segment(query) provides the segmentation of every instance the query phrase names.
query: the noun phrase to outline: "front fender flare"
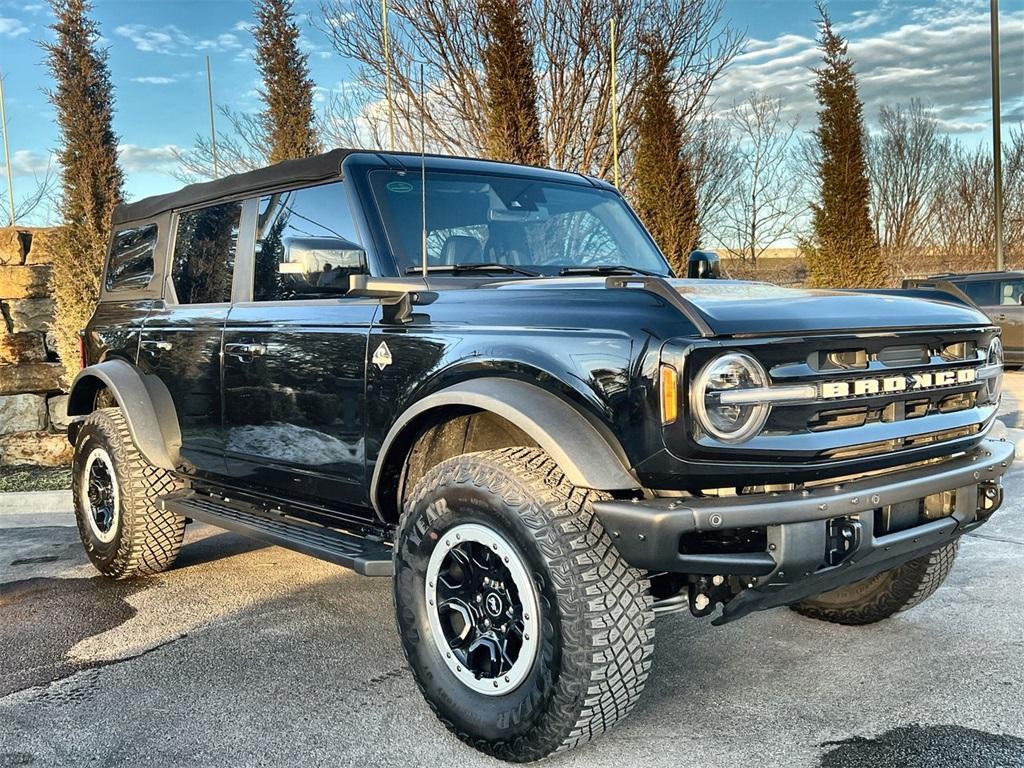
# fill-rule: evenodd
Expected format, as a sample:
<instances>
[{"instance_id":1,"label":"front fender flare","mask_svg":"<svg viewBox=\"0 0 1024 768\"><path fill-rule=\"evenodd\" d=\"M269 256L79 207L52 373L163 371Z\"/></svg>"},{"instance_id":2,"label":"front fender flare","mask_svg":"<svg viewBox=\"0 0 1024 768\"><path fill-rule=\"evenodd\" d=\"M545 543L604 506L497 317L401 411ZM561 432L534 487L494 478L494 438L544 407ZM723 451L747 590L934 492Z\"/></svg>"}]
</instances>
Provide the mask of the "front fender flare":
<instances>
[{"instance_id":1,"label":"front fender flare","mask_svg":"<svg viewBox=\"0 0 1024 768\"><path fill-rule=\"evenodd\" d=\"M84 368L76 377L69 392L68 416L85 416L93 411L97 392L104 387L111 392L123 413L133 440L145 458L153 465L169 470L175 470L180 463L181 432L172 398L166 386L158 377L142 373L137 367L123 360L112 359ZM77 430L69 430L69 438L73 443L77 435Z\"/></svg>"},{"instance_id":2,"label":"front fender flare","mask_svg":"<svg viewBox=\"0 0 1024 768\"><path fill-rule=\"evenodd\" d=\"M370 498L376 509L380 511L379 494L390 451L401 450L402 438L418 419L432 411L453 407L491 412L517 426L551 456L573 485L598 490L632 490L640 487L619 442L605 425L586 416L570 403L535 385L509 378L491 377L468 380L438 391L418 401L400 415L383 440L373 472L370 488Z\"/></svg>"}]
</instances>

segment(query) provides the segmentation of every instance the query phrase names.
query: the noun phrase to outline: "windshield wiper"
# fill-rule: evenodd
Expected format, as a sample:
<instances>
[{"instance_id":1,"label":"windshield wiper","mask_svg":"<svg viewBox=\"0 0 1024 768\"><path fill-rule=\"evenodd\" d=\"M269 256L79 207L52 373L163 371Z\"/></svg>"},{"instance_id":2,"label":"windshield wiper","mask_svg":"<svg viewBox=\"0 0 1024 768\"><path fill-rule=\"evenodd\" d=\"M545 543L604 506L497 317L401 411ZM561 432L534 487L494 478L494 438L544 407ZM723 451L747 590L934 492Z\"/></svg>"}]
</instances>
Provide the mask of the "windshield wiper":
<instances>
[{"instance_id":1,"label":"windshield wiper","mask_svg":"<svg viewBox=\"0 0 1024 768\"><path fill-rule=\"evenodd\" d=\"M618 274L638 274L647 276L664 277L668 276L664 274L624 264L618 264L616 265L602 265L580 266L565 267L557 272L561 276L595 274L597 275Z\"/></svg>"},{"instance_id":2,"label":"windshield wiper","mask_svg":"<svg viewBox=\"0 0 1024 768\"><path fill-rule=\"evenodd\" d=\"M457 264L436 265L428 267L428 273L450 273L454 274L477 271L503 271L530 277L538 277L539 273L527 269L500 263L469 263ZM418 266L407 268L406 274L422 274L422 267Z\"/></svg>"}]
</instances>

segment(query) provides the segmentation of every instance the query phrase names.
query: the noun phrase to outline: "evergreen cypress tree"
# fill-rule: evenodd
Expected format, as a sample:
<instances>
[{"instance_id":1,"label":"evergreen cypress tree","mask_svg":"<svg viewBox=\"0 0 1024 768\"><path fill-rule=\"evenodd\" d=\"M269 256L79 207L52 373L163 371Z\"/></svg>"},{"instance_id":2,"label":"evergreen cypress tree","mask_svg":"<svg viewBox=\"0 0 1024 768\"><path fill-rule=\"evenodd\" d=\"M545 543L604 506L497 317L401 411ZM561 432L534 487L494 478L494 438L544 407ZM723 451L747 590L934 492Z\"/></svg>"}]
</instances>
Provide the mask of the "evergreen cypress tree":
<instances>
[{"instance_id":1,"label":"evergreen cypress tree","mask_svg":"<svg viewBox=\"0 0 1024 768\"><path fill-rule=\"evenodd\" d=\"M87 0L50 0L55 21L51 27L56 34L55 42L42 44L54 83L48 97L56 110L61 142L58 158L61 168L61 212L63 223L55 243L51 280L51 292L55 302L55 333L57 349L69 382L79 368L79 334L94 310L107 249L113 208L121 201L123 180L117 153L118 138L112 128L114 97L107 61L107 50L98 47L100 35L96 22L89 17L91 6Z\"/></svg>"},{"instance_id":2,"label":"evergreen cypress tree","mask_svg":"<svg viewBox=\"0 0 1024 768\"><path fill-rule=\"evenodd\" d=\"M492 159L534 165L546 165L546 155L537 107L537 89L533 61L533 48L527 37L523 0L480 0L480 10L485 36L483 63L488 96L487 113L487 152Z\"/></svg>"},{"instance_id":3,"label":"evergreen cypress tree","mask_svg":"<svg viewBox=\"0 0 1024 768\"><path fill-rule=\"evenodd\" d=\"M835 32L825 6L818 4L820 15L818 45L823 57L823 66L816 70L815 92L821 108L818 113L818 128L813 132L819 151L820 197L812 206L812 232L809 241L802 244L806 256L812 285L824 287L882 287L888 281L888 270L879 248L870 217L870 196L863 111L852 60L848 53L846 40Z\"/></svg>"},{"instance_id":4,"label":"evergreen cypress tree","mask_svg":"<svg viewBox=\"0 0 1024 768\"><path fill-rule=\"evenodd\" d=\"M654 37L648 37L642 42L645 67L638 128L635 175L636 179L635 208L678 276L686 274L686 261L690 252L697 244L699 236L697 195L689 159L685 151L683 126L673 104L673 92L670 77L671 58L661 41Z\"/></svg>"},{"instance_id":5,"label":"evergreen cypress tree","mask_svg":"<svg viewBox=\"0 0 1024 768\"><path fill-rule=\"evenodd\" d=\"M261 117L268 144L268 156L271 163L309 156L320 151L313 102L314 85L309 72L308 55L299 48L299 30L293 19L293 0L254 0L254 13L258 24L252 29L256 45L255 59L263 78L262 98L266 105Z\"/></svg>"}]
</instances>

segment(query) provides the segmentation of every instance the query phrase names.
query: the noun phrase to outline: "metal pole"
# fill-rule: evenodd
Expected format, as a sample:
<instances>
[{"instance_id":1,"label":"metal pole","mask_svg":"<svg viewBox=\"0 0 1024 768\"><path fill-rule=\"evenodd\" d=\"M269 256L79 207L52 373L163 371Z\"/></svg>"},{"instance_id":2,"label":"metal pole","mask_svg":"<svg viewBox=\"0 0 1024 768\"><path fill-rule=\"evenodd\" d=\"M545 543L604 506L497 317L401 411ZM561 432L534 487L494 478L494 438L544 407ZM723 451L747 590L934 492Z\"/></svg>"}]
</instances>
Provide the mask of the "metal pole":
<instances>
[{"instance_id":1,"label":"metal pole","mask_svg":"<svg viewBox=\"0 0 1024 768\"><path fill-rule=\"evenodd\" d=\"M394 112L392 98L391 69L389 46L388 13L387 6L387 0L381 0L382 40L385 65L385 84L388 120L389 142L391 152L395 150Z\"/></svg>"},{"instance_id":2,"label":"metal pole","mask_svg":"<svg viewBox=\"0 0 1024 768\"><path fill-rule=\"evenodd\" d=\"M210 57L207 55L206 60L208 87L208 103L210 122L211 148L214 180L219 178L219 168L217 152L213 98L212 93L212 74Z\"/></svg>"},{"instance_id":3,"label":"metal pole","mask_svg":"<svg viewBox=\"0 0 1024 768\"><path fill-rule=\"evenodd\" d=\"M16 217L15 202L13 188L13 171L10 160L7 125L3 87L3 76L0 72L0 125L2 125L5 165L7 181L8 197L10 212L10 226L16 226Z\"/></svg>"},{"instance_id":4,"label":"metal pole","mask_svg":"<svg viewBox=\"0 0 1024 768\"><path fill-rule=\"evenodd\" d=\"M1003 229L1003 199L1001 153L1001 111L1000 86L999 41L998 0L991 0L990 14L991 20L992 99L993 125L993 147L995 230L995 254L997 271L1004 270Z\"/></svg>"},{"instance_id":5,"label":"metal pole","mask_svg":"<svg viewBox=\"0 0 1024 768\"><path fill-rule=\"evenodd\" d=\"M616 29L615 20L613 17L610 21L611 84L611 113L613 156L613 176L614 184L618 189L619 185L618 129L617 124L617 89L616 66Z\"/></svg>"}]
</instances>

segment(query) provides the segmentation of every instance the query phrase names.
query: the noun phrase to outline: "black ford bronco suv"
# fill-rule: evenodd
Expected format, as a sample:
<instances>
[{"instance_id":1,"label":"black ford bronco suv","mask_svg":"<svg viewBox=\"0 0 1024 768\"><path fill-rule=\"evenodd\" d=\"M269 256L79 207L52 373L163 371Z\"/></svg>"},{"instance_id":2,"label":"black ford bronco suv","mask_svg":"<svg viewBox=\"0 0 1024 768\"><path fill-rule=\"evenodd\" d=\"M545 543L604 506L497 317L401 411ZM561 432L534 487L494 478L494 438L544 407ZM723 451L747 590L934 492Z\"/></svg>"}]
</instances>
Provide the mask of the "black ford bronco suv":
<instances>
[{"instance_id":1,"label":"black ford bronco suv","mask_svg":"<svg viewBox=\"0 0 1024 768\"><path fill-rule=\"evenodd\" d=\"M656 614L685 609L721 624L776 605L844 625L871 623L916 605L937 589L952 567L960 535L984 523L1002 502L1000 479L1013 458L1013 444L985 439L1000 396L1002 352L998 331L977 309L938 291L878 293L793 290L721 279L678 279L619 193L606 182L571 173L447 157L336 150L119 207L98 309L82 335L84 366L71 391L75 505L81 538L94 566L112 578L154 574L172 566L190 519L238 531L393 582L398 631L416 682L443 723L468 744L505 760L528 761L588 741L632 710L649 675ZM697 254L694 271L716 276L714 257Z\"/></svg>"}]
</instances>

